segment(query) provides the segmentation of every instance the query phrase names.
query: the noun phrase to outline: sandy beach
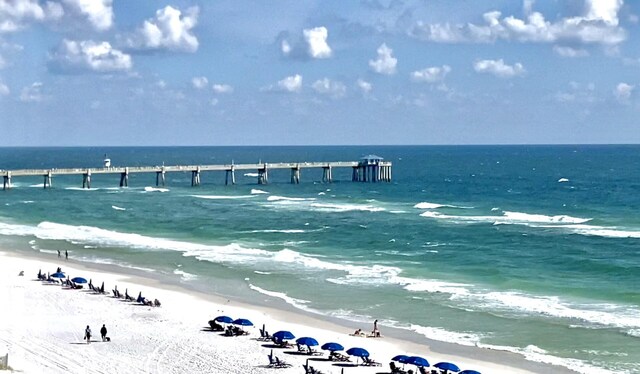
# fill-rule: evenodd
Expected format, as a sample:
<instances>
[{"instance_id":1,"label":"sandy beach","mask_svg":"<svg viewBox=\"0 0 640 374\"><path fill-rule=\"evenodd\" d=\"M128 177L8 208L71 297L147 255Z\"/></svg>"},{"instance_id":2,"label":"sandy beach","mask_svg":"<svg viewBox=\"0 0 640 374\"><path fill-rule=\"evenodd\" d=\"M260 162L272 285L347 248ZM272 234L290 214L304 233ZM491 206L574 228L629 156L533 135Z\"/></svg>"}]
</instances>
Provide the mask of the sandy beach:
<instances>
[{"instance_id":1,"label":"sandy beach","mask_svg":"<svg viewBox=\"0 0 640 374\"><path fill-rule=\"evenodd\" d=\"M462 369L474 369L484 373L503 373L570 372L564 369L526 361L517 355L478 348L450 345L445 353L443 348L399 340L385 335L385 329L382 325L383 338L351 337L347 328L305 315L243 304L209 295L201 295L178 287L162 284L154 280L119 272L99 270L71 260L66 261L47 254L39 254L35 257L21 257L9 252L0 252L0 270L5 276L0 286L0 296L3 306L0 310L0 355L9 354L9 366L20 373L229 373L304 373L303 365L309 357L309 364L324 373L370 373L389 372L389 360L397 354L417 355L427 358L431 364L442 361L454 362ZM259 328L264 324L270 333L287 329L298 337L312 336L322 344L331 341L341 343L345 348L362 347L370 352L370 358L381 363L381 367L339 366L326 360L326 355L313 357L297 354L296 349L272 348L269 343L257 339L260 335ZM53 273L59 265L70 277L81 276L91 280L95 286L105 282L106 295L98 294L86 289L75 290L36 280L38 270ZM246 318L255 323L248 336L227 337L218 332L208 331L207 321L219 315L228 315L234 318ZM135 297L140 292L147 298L161 300L161 307L151 307L114 298L111 291L117 285L121 292L127 291ZM290 368L275 369L267 367L271 350L277 357L291 364ZM111 342L102 342L99 331L103 323L107 328ZM83 338L86 325L91 327L93 335L89 345ZM362 326L363 331L368 331L372 326ZM24 270L24 276L17 275Z\"/></svg>"}]
</instances>

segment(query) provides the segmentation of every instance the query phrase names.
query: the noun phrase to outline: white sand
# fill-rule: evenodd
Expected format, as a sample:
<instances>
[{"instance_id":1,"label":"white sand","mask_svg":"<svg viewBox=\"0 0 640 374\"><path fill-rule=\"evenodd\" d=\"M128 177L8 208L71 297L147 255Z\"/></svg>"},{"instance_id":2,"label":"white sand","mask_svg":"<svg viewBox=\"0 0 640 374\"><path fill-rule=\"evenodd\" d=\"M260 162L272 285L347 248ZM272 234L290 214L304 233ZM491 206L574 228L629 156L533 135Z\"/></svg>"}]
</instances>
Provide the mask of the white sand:
<instances>
[{"instance_id":1,"label":"white sand","mask_svg":"<svg viewBox=\"0 0 640 374\"><path fill-rule=\"evenodd\" d=\"M408 343L388 338L361 338L349 336L344 328L300 314L243 305L222 299L206 298L175 287L166 286L149 279L88 269L80 263L60 261L43 254L41 259L18 257L14 254L0 252L0 273L4 275L0 285L0 355L9 354L9 364L14 370L29 373L304 373L302 366L308 356L286 354L292 349L273 349L275 355L294 365L288 369L266 368L270 348L264 347L267 343L256 340L259 335L258 328L265 324L268 331L289 330L297 336L312 336L322 344L331 341L339 342L345 349L356 346L366 348L383 367L346 367L344 373L372 373L389 372L389 359L397 354L421 355L433 363L440 361L456 362L462 369L474 369L485 373L528 373L541 372L540 367L526 370L499 363L495 352L478 349L473 359L457 356L454 351L443 354L430 351L427 346ZM104 280L108 295L101 295L85 290L72 290L34 280L39 269L53 273L58 265L69 275L91 278L98 287ZM255 324L249 336L225 337L216 332L204 331L208 320L222 314L237 318L248 318ZM161 300L161 308L149 307L113 298L110 290L117 284L122 293L127 288L134 298L141 290L144 297ZM311 365L325 373L340 373L342 368L327 361L310 361ZM104 322L112 342L101 342L99 330ZM83 339L85 325L90 325L93 333L92 342L87 345ZM549 372L567 372L548 366ZM25 276L17 276L22 269Z\"/></svg>"}]
</instances>

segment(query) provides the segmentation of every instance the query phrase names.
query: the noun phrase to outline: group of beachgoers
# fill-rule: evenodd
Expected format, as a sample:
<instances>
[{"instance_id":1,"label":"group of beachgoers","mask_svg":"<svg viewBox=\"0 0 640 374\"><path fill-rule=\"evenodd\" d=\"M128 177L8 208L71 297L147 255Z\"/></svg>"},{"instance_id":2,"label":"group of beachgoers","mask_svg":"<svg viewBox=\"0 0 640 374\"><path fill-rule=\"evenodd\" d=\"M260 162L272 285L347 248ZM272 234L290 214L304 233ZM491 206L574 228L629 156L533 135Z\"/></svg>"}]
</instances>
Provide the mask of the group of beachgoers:
<instances>
[{"instance_id":1,"label":"group of beachgoers","mask_svg":"<svg viewBox=\"0 0 640 374\"><path fill-rule=\"evenodd\" d=\"M288 368L293 366L282 358L274 354L273 348L292 349L283 353L294 355L323 356L324 352L317 350L318 345L322 351L328 351L328 355L324 359L312 358L310 360L331 362L336 366L344 367L361 366L382 366L380 363L371 358L367 350L359 347L353 347L342 353L345 349L341 344L334 342L327 342L321 346L315 338L307 337L296 338L294 334L288 331L279 331L270 335L264 324L260 330L260 336L255 339L266 343L261 346L272 349L267 356L269 361L265 366L269 368ZM389 366L391 374L445 374L449 373L470 374L481 374L474 370L460 370L456 365L448 362L439 362L430 369L430 365L426 359L416 356L396 355L391 360ZM244 328L253 326L252 322L246 319L233 319L227 316L218 316L208 322L211 331L217 331L222 332L221 336L236 336L249 335L249 331ZM356 330L351 336L371 338L382 338L379 328L377 319L373 324L373 329L370 334L365 333L360 329ZM308 358L303 366L306 374L322 374L322 372L309 364ZM406 365L415 366L415 369L405 369Z\"/></svg>"}]
</instances>

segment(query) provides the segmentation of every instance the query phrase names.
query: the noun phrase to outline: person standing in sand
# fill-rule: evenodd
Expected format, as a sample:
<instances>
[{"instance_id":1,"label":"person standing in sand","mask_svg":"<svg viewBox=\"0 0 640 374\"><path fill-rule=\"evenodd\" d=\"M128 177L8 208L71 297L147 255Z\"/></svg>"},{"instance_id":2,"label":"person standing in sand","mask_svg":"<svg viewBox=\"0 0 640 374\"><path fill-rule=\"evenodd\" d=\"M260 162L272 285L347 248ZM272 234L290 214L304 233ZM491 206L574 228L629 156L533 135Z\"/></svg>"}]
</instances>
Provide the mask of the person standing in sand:
<instances>
[{"instance_id":1,"label":"person standing in sand","mask_svg":"<svg viewBox=\"0 0 640 374\"><path fill-rule=\"evenodd\" d=\"M61 254L60 250L57 250L58 258L62 257L61 256Z\"/></svg>"},{"instance_id":2,"label":"person standing in sand","mask_svg":"<svg viewBox=\"0 0 640 374\"><path fill-rule=\"evenodd\" d=\"M68 260L68 252L69 251L65 250L65 259Z\"/></svg>"},{"instance_id":3,"label":"person standing in sand","mask_svg":"<svg viewBox=\"0 0 640 374\"><path fill-rule=\"evenodd\" d=\"M101 336L103 343L106 339L107 331L105 324L104 323L101 329L100 330Z\"/></svg>"},{"instance_id":4,"label":"person standing in sand","mask_svg":"<svg viewBox=\"0 0 640 374\"><path fill-rule=\"evenodd\" d=\"M378 321L377 318L374 322L374 324L372 334L373 337L380 337L380 333L378 329Z\"/></svg>"},{"instance_id":5,"label":"person standing in sand","mask_svg":"<svg viewBox=\"0 0 640 374\"><path fill-rule=\"evenodd\" d=\"M85 330L85 339L87 340L87 344L91 343L90 342L91 334L91 330L88 324Z\"/></svg>"}]
</instances>

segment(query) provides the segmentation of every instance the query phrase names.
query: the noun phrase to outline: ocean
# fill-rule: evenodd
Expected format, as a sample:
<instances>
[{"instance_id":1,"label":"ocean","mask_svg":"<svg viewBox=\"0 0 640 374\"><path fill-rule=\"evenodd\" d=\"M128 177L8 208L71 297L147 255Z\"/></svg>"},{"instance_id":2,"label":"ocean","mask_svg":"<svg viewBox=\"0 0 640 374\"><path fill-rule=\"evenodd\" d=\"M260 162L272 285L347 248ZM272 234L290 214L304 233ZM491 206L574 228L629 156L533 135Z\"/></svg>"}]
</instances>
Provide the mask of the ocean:
<instances>
[{"instance_id":1,"label":"ocean","mask_svg":"<svg viewBox=\"0 0 640 374\"><path fill-rule=\"evenodd\" d=\"M368 323L378 318L382 327L391 326L430 339L518 352L531 360L562 365L583 373L640 373L640 146L407 146L48 148L0 148L0 169L84 167L100 167L106 153L114 166L280 162L353 161L367 154L376 154L393 163L392 183L351 183L351 170L333 170L334 183L321 183L322 171L302 170L301 184L291 185L289 170L270 171L268 185L258 185L256 173L236 173L237 185L224 186L224 173L204 172L201 186L190 187L191 173L167 173L167 186L157 189L154 174L131 174L128 188L118 188L118 175L93 175L91 190L82 190L82 176L54 176L52 189L42 189L43 177L13 177L13 189L0 192L0 248L53 255L59 250L68 250L72 259L119 266L179 282L194 289L256 303L295 308L326 317Z\"/></svg>"}]
</instances>

